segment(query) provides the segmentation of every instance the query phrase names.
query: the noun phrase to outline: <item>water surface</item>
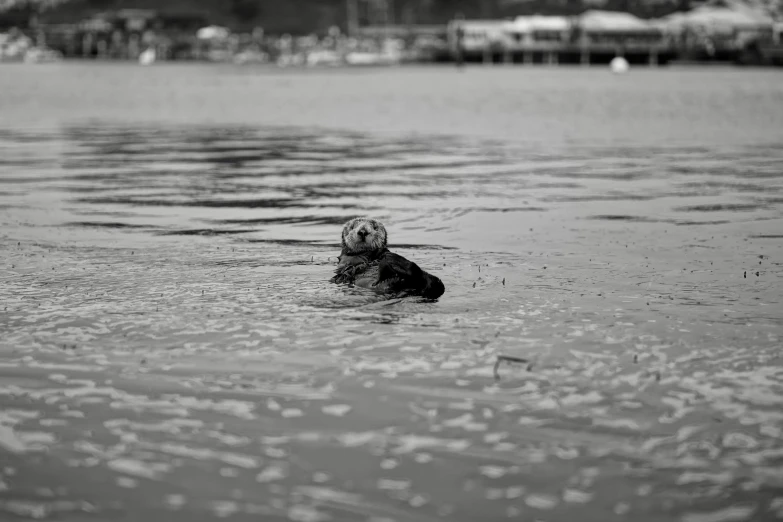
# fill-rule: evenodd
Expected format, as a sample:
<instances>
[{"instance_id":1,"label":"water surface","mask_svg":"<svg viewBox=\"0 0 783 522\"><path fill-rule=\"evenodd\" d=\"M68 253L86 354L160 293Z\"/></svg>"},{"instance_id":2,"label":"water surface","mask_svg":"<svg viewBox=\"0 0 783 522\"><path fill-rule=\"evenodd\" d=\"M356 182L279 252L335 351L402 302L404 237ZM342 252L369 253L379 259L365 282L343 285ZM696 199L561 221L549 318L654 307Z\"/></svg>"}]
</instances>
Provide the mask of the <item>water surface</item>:
<instances>
[{"instance_id":1,"label":"water surface","mask_svg":"<svg viewBox=\"0 0 783 522\"><path fill-rule=\"evenodd\" d=\"M645 79L597 77L598 71L485 71L470 69L464 96L477 100L510 95L498 75L527 74L540 85L527 86L553 110L519 109L547 123L539 128L522 118L505 138L472 122L509 121L504 110L466 103L439 109L421 75L447 85L459 72L405 70L350 77L348 72L252 74L246 70L106 68L66 65L61 77L74 104L64 108L62 91L37 84L39 105L25 126L17 107L0 135L0 456L0 513L7 518L203 520L402 521L547 520L727 521L783 517L783 370L782 359L783 155L772 126L748 127L748 113L774 119L780 88L761 73L651 71ZM371 215L387 223L391 247L442 279L448 291L437 303L384 299L328 283L339 248L340 224L356 215ZM311 122L293 108L261 100L257 109L279 115L254 124L218 109L229 102L194 103L207 84L231 84L238 99L250 99L257 82L288 81L310 107L319 97L351 116L344 121ZM612 92L630 110L642 84L657 95L649 133L611 122L613 105L595 106L574 117L573 92ZM359 122L346 90L376 87L387 80L398 92L386 108L367 103L368 111L401 111L375 133ZM121 91L143 74L148 81L135 96L150 100L134 114L108 104L110 85ZM693 93L688 74L703 75L706 96L684 116L672 113L665 99L686 106ZM18 90L51 70L30 68L3 82ZM702 138L673 140L689 117ZM89 84L107 113L101 119L83 94ZM184 93L169 113L162 102L172 88ZM444 117L438 124L414 113L422 105ZM499 354L526 361L494 368ZM553 74L570 77L562 89L552 91ZM175 87L149 80L168 75ZM296 124L281 127L284 113Z\"/></svg>"}]
</instances>

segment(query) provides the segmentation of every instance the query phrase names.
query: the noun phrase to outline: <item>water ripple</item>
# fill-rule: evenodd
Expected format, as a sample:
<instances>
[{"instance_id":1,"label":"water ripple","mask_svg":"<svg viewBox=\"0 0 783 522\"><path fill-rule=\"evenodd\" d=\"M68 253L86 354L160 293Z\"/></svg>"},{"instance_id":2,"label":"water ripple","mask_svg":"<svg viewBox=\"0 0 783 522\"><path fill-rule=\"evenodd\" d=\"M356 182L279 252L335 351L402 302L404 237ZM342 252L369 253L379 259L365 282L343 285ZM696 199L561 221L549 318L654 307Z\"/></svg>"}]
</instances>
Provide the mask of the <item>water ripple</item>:
<instances>
[{"instance_id":1,"label":"water ripple","mask_svg":"<svg viewBox=\"0 0 783 522\"><path fill-rule=\"evenodd\" d=\"M222 126L168 127L81 125L47 133L0 131L0 327L0 450L8 457L0 468L0 514L15 517L118 520L128 513L175 520L204 516L293 520L388 520L611 519L745 520L780 515L783 453L782 264L783 154L775 147L575 147L559 156L504 142L437 137L392 138L346 132ZM359 213L386 221L392 247L444 280L448 292L435 304L415 299L389 300L327 283L339 251L340 225ZM525 361L495 367L499 354Z\"/></svg>"}]
</instances>

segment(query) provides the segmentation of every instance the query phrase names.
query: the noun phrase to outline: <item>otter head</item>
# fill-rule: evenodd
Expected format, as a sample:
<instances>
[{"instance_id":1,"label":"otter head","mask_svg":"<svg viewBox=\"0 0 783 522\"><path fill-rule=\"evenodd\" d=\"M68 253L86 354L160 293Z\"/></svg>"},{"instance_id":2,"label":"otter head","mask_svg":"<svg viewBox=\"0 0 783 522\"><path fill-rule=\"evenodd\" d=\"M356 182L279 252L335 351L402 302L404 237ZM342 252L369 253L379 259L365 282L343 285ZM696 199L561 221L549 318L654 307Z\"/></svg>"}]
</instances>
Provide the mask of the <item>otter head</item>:
<instances>
[{"instance_id":1,"label":"otter head","mask_svg":"<svg viewBox=\"0 0 783 522\"><path fill-rule=\"evenodd\" d=\"M345 224L342 231L342 245L343 251L353 253L363 253L377 251L385 249L387 245L387 233L383 224L375 220L368 218L354 218Z\"/></svg>"}]
</instances>

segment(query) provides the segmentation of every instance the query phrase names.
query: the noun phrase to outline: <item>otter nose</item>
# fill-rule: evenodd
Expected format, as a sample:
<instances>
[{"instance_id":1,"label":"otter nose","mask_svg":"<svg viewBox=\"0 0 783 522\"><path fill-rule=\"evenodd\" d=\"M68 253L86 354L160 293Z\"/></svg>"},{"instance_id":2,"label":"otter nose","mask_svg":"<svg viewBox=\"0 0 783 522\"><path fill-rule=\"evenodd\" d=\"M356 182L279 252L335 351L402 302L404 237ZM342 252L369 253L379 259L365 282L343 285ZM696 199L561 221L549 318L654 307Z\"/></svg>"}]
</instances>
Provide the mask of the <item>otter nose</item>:
<instances>
[{"instance_id":1,"label":"otter nose","mask_svg":"<svg viewBox=\"0 0 783 522\"><path fill-rule=\"evenodd\" d=\"M365 239L368 234L369 234L367 230L363 229L361 229L357 231L357 235L363 240Z\"/></svg>"}]
</instances>

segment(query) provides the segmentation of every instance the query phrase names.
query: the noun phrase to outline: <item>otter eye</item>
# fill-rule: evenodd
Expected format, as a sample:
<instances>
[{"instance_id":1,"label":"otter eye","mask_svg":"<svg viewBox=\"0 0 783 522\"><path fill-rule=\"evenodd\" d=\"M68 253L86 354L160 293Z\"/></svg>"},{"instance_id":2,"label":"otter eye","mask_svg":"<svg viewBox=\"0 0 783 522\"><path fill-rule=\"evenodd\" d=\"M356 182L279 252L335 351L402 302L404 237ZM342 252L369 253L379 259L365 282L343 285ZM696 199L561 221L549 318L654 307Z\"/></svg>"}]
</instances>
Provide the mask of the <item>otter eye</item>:
<instances>
[{"instance_id":1,"label":"otter eye","mask_svg":"<svg viewBox=\"0 0 783 522\"><path fill-rule=\"evenodd\" d=\"M377 230L377 226L374 222L372 226L373 228L373 230Z\"/></svg>"}]
</instances>

